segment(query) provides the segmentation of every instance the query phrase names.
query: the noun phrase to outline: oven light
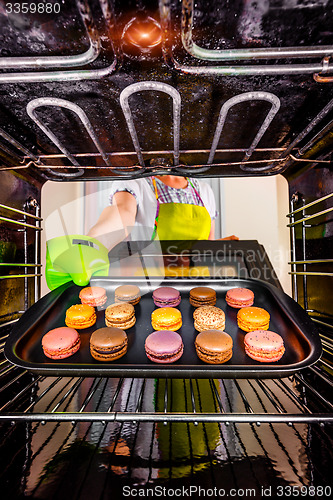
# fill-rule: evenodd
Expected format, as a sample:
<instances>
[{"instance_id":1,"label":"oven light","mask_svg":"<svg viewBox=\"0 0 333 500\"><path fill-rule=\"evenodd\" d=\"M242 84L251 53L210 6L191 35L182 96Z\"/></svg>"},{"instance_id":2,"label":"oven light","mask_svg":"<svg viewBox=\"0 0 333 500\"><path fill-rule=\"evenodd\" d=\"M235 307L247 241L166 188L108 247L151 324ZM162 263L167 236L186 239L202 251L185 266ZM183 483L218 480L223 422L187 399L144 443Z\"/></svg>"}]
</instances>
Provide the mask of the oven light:
<instances>
[{"instance_id":1,"label":"oven light","mask_svg":"<svg viewBox=\"0 0 333 500\"><path fill-rule=\"evenodd\" d=\"M135 17L130 20L125 26L123 31L122 38L123 42L130 45L139 48L142 52L147 52L161 44L162 38L161 28L158 22L150 16L144 19L139 19Z\"/></svg>"}]
</instances>

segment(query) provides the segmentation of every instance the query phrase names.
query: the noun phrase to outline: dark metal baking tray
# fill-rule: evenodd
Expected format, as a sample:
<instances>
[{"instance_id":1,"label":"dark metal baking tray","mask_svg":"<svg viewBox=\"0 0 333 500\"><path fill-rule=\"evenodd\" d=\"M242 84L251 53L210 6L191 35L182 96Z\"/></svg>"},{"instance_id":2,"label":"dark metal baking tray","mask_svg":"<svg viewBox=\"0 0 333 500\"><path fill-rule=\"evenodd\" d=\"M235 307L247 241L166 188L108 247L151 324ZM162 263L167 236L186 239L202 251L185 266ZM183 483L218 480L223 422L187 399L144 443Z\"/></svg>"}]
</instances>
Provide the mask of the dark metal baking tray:
<instances>
[{"instance_id":1,"label":"dark metal baking tray","mask_svg":"<svg viewBox=\"0 0 333 500\"><path fill-rule=\"evenodd\" d=\"M65 325L65 312L71 305L79 303L79 292L81 288L70 282L49 293L35 304L21 317L6 342L5 353L8 360L21 367L40 374L49 375L159 377L191 377L204 378L208 377L231 378L266 378L287 376L316 362L320 357L322 352L320 339L313 322L296 302L277 288L262 281L250 279L216 279L212 278L194 279L142 279L125 278L117 279L105 277L91 279L91 286L102 286L107 290L108 300L106 305L114 302L114 291L116 287L127 282L138 285L142 293L141 302L135 306L137 320L135 326L127 331L129 343L127 354L114 363L106 363L95 361L91 356L89 348L89 339L92 332L96 329L104 326L104 310L97 311L97 321L95 326L80 331L81 341L81 348L75 355L63 360L51 360L44 355L41 345L42 336L53 328ZM236 318L237 310L228 306L225 301L226 290L235 287L248 287L255 293L255 306L264 308L271 314L270 330L277 332L284 338L286 352L280 361L269 364L254 361L245 354L243 342L245 332L238 328ZM217 306L223 309L226 315L226 324L225 331L232 336L234 344L232 359L226 363L219 365L206 364L197 357L194 342L197 333L193 325L193 308L189 302L189 290L197 285L213 287L217 294ZM182 313L183 324L179 332L182 336L184 344L184 355L176 363L161 365L149 361L145 354L144 345L145 338L153 331L150 320L151 314L155 308L152 298L152 291L159 286L175 286L181 293L182 301L179 307Z\"/></svg>"}]
</instances>

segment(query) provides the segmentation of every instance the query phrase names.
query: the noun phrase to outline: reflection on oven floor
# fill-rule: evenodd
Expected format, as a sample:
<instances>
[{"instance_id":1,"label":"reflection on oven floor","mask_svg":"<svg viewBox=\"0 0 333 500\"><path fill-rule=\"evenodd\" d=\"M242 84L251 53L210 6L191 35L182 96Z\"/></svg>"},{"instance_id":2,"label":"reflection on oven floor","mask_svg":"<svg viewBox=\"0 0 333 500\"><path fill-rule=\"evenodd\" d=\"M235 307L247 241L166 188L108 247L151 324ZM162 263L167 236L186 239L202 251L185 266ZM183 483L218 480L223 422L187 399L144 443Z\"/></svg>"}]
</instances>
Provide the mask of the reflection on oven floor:
<instances>
[{"instance_id":1,"label":"reflection on oven floor","mask_svg":"<svg viewBox=\"0 0 333 500\"><path fill-rule=\"evenodd\" d=\"M26 424L27 445L20 448L2 471L10 488L22 492L26 498L97 499L123 498L123 486L146 488L162 485L172 488L199 485L204 488L255 488L259 499L262 487L285 485L326 485L329 477L330 449L329 438L325 428L303 424L237 424L162 422L157 423L139 422L118 422L106 423L101 421L92 423L46 423L18 424L17 428L23 435ZM34 412L47 411L58 402L57 411L76 412L85 404L85 411L106 412L112 404L112 411L125 412L180 412L219 413L216 394L225 413L242 413L249 412L248 401L254 413L276 413L276 403L283 412L299 413L300 408L287 392L289 387L299 395L295 382L289 379L260 381L254 380L196 380L126 379L122 380L105 378L95 379L89 378L81 379L71 378L55 379L45 378L39 385L35 400L53 382L57 383L34 407ZM24 480L19 484L22 468ZM22 454L25 458L22 467Z\"/></svg>"}]
</instances>

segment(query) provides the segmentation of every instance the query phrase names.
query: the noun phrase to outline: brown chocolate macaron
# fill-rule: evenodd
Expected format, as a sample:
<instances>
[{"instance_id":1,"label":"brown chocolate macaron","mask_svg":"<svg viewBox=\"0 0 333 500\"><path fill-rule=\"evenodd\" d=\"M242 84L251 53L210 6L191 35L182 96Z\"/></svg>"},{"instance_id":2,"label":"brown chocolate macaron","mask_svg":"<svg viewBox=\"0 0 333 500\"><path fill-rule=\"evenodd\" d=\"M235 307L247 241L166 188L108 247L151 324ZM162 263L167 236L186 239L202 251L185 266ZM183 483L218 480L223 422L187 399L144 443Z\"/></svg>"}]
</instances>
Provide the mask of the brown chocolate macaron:
<instances>
[{"instance_id":1,"label":"brown chocolate macaron","mask_svg":"<svg viewBox=\"0 0 333 500\"><path fill-rule=\"evenodd\" d=\"M231 337L225 332L213 329L204 331L198 334L195 340L195 346L198 357L203 361L210 364L221 364L227 362L232 356L232 352L233 342Z\"/></svg>"},{"instance_id":2,"label":"brown chocolate macaron","mask_svg":"<svg viewBox=\"0 0 333 500\"><path fill-rule=\"evenodd\" d=\"M105 327L97 330L90 336L90 351L93 358L99 361L113 361L122 357L127 351L128 340L126 333L122 329L111 327Z\"/></svg>"},{"instance_id":3,"label":"brown chocolate macaron","mask_svg":"<svg viewBox=\"0 0 333 500\"><path fill-rule=\"evenodd\" d=\"M193 314L194 322L194 326L197 331L201 332L201 331L214 329L223 331L225 327L225 313L220 308L213 306L201 306L195 309Z\"/></svg>"},{"instance_id":4,"label":"brown chocolate macaron","mask_svg":"<svg viewBox=\"0 0 333 500\"><path fill-rule=\"evenodd\" d=\"M215 290L209 287L196 287L191 290L190 291L190 296L189 300L191 305L195 307L198 307L206 305L215 305L216 301L216 294Z\"/></svg>"},{"instance_id":5,"label":"brown chocolate macaron","mask_svg":"<svg viewBox=\"0 0 333 500\"><path fill-rule=\"evenodd\" d=\"M140 288L138 286L134 285L124 285L117 287L115 290L115 302L124 303L130 303L134 305L138 304L141 298Z\"/></svg>"},{"instance_id":6,"label":"brown chocolate macaron","mask_svg":"<svg viewBox=\"0 0 333 500\"><path fill-rule=\"evenodd\" d=\"M116 303L108 306L105 311L105 320L106 326L120 328L124 330L131 328L135 323L136 321L134 307L132 304L126 303Z\"/></svg>"}]
</instances>

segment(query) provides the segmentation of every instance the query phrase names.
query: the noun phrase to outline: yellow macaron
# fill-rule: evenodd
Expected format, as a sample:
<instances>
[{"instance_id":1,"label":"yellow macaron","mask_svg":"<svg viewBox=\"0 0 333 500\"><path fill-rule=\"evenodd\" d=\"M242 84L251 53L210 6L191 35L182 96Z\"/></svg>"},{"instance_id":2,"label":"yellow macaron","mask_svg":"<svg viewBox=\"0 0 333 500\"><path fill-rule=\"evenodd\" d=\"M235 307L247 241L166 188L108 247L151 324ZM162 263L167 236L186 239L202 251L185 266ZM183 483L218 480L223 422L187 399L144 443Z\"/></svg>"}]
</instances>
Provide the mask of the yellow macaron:
<instances>
[{"instance_id":1,"label":"yellow macaron","mask_svg":"<svg viewBox=\"0 0 333 500\"><path fill-rule=\"evenodd\" d=\"M182 317L181 313L178 309L171 307L164 307L154 310L151 316L152 327L157 331L164 330L168 330L175 331L179 329L182 325Z\"/></svg>"}]
</instances>

